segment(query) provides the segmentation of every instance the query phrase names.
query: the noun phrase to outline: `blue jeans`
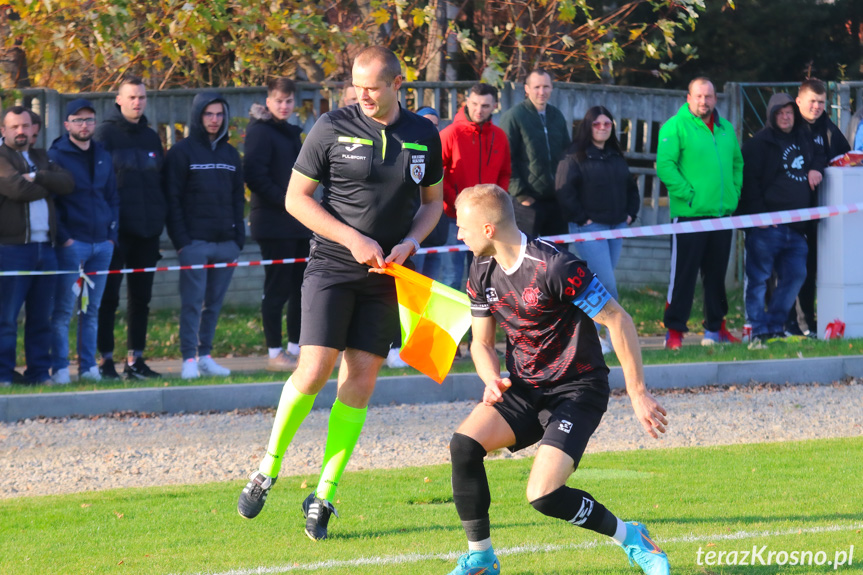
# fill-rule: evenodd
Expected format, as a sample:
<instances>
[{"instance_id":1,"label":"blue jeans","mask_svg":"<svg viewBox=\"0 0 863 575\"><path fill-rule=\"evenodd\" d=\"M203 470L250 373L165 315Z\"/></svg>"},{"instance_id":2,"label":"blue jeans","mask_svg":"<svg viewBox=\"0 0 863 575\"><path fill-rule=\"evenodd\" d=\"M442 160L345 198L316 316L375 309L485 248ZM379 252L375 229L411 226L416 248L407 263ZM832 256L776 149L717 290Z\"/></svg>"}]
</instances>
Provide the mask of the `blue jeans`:
<instances>
[{"instance_id":1,"label":"blue jeans","mask_svg":"<svg viewBox=\"0 0 863 575\"><path fill-rule=\"evenodd\" d=\"M429 253L431 254L423 254L414 256L411 258L414 264L416 271L436 281L440 281L440 272L442 256L448 255L446 254Z\"/></svg>"},{"instance_id":2,"label":"blue jeans","mask_svg":"<svg viewBox=\"0 0 863 575\"><path fill-rule=\"evenodd\" d=\"M235 268L231 267L199 270L180 270L180 285L181 307L179 332L181 353L184 361L191 358L202 357L210 354L221 308ZM236 262L241 251L235 241L217 242L208 242L200 240L195 240L183 247L178 255L180 266Z\"/></svg>"},{"instance_id":3,"label":"blue jeans","mask_svg":"<svg viewBox=\"0 0 863 575\"><path fill-rule=\"evenodd\" d=\"M753 336L784 332L785 320L806 277L806 263L808 248L805 237L784 225L761 228L750 228L745 231L745 270L747 282L745 297L745 306L748 319L752 326ZM766 292L766 284L775 268L777 276L777 285L771 296L769 303L765 304Z\"/></svg>"},{"instance_id":4,"label":"blue jeans","mask_svg":"<svg viewBox=\"0 0 863 575\"><path fill-rule=\"evenodd\" d=\"M59 275L56 286L55 307L52 319L53 338L52 343L52 369L54 373L69 366L69 328L73 312L78 308L80 296L76 296L72 289L78 278L76 274ZM108 275L87 276L93 281L94 285L89 291L89 301L87 311L78 313L77 348L80 372L84 372L97 365L95 359L97 344L98 312ZM59 246L56 248L58 269L77 271L82 264L85 272L108 270L113 252L113 243L107 240L99 243L92 243L75 241L68 247Z\"/></svg>"},{"instance_id":5,"label":"blue jeans","mask_svg":"<svg viewBox=\"0 0 863 575\"><path fill-rule=\"evenodd\" d=\"M622 239L612 239L610 240L600 240L581 242L575 242L570 245L571 251L586 262L589 269L593 272L615 300L619 299L614 272L620 258L622 247ZM616 224L605 224L594 222L588 225L582 226L569 222L569 234L614 230L626 228L627 224L623 222Z\"/></svg>"},{"instance_id":6,"label":"blue jeans","mask_svg":"<svg viewBox=\"0 0 863 575\"><path fill-rule=\"evenodd\" d=\"M16 362L17 322L22 305L26 304L26 314L24 342L27 368L24 376L28 383L40 383L48 379L51 365L51 315L53 310L57 275L43 276L14 276L0 277L0 381L11 383ZM49 242L0 246L0 271L52 271L57 269L56 255Z\"/></svg>"},{"instance_id":7,"label":"blue jeans","mask_svg":"<svg viewBox=\"0 0 863 575\"><path fill-rule=\"evenodd\" d=\"M467 254L463 251L441 254L438 256L441 262L440 267L440 282L461 292ZM446 245L449 246L462 244L457 238L458 229L456 225L456 220L444 215L450 223Z\"/></svg>"}]
</instances>

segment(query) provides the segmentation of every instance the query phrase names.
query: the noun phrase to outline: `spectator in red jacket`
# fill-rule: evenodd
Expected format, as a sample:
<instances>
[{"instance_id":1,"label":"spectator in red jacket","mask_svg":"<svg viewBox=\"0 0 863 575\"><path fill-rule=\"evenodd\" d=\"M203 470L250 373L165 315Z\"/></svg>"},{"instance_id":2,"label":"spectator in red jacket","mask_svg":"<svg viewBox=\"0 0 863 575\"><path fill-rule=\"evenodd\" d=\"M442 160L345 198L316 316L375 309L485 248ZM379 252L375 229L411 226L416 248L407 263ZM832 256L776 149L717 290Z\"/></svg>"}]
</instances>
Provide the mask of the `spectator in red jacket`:
<instances>
[{"instance_id":1,"label":"spectator in red jacket","mask_svg":"<svg viewBox=\"0 0 863 575\"><path fill-rule=\"evenodd\" d=\"M492 116L498 104L498 92L496 88L484 83L478 83L470 88L465 106L458 111L453 122L441 132L444 173L444 216L450 221L447 245L457 244L455 200L462 190L480 184L496 184L508 191L511 172L510 148L506 134L502 129L492 124ZM456 289L461 289L466 257L465 252L455 252L445 257L440 281Z\"/></svg>"}]
</instances>

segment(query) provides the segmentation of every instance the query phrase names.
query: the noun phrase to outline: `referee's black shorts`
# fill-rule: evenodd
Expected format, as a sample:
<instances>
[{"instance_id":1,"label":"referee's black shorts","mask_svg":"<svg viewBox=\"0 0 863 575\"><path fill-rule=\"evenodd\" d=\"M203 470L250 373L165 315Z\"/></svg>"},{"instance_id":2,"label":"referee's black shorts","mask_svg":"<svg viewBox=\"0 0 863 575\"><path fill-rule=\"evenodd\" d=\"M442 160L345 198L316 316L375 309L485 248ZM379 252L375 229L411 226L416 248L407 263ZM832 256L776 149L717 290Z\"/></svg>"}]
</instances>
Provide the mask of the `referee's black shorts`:
<instances>
[{"instance_id":1,"label":"referee's black shorts","mask_svg":"<svg viewBox=\"0 0 863 575\"><path fill-rule=\"evenodd\" d=\"M314 345L343 350L347 347L386 357L390 347L399 330L396 287L392 276L370 273L368 267L357 264L350 265L331 258L313 255L306 268L302 288L302 307L300 345Z\"/></svg>"},{"instance_id":2,"label":"referee's black shorts","mask_svg":"<svg viewBox=\"0 0 863 575\"><path fill-rule=\"evenodd\" d=\"M508 449L514 452L537 443L556 447L572 457L577 467L591 437L607 408L609 389L606 379L593 379L560 384L546 388L535 388L513 381L513 385L503 394L503 401L493 406L501 414L515 434L516 443Z\"/></svg>"}]
</instances>

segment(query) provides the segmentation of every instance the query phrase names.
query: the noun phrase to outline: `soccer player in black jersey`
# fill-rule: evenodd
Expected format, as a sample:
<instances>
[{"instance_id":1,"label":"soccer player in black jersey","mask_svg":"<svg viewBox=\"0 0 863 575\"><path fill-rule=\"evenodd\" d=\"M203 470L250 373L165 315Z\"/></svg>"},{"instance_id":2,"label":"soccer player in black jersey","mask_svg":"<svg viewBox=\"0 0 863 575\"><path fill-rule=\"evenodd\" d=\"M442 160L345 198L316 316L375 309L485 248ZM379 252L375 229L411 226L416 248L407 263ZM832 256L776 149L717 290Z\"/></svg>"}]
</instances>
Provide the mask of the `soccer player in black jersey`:
<instances>
[{"instance_id":1,"label":"soccer player in black jersey","mask_svg":"<svg viewBox=\"0 0 863 575\"><path fill-rule=\"evenodd\" d=\"M399 59L388 49L372 46L360 52L354 62L352 80L360 102L322 115L308 135L297 158L286 194L286 210L315 234L302 288L301 351L297 369L284 385L265 457L239 497L238 512L248 519L258 515L278 474L285 450L332 372L339 352L344 351L339 372L337 398L331 410L321 477L316 488L303 503L306 534L314 540L325 539L338 483L360 434L377 377L398 326L397 298L393 277L371 272L391 262L404 263L434 227L442 212L442 166L440 138L433 123L402 108L397 100L402 80ZM325 186L321 204L312 197L319 183Z\"/></svg>"},{"instance_id":2,"label":"soccer player in black jersey","mask_svg":"<svg viewBox=\"0 0 863 575\"><path fill-rule=\"evenodd\" d=\"M497 575L501 567L491 545L489 513L490 491L482 460L488 452L504 448L515 451L540 442L527 486L527 498L537 511L613 538L648 575L666 575L670 568L666 554L650 539L646 528L638 523L624 523L587 492L565 486L567 478L575 471L589 439L605 412L609 396L608 373L593 320L607 326L625 376L627 391L637 418L650 436L665 432L666 411L645 388L640 350L634 323L581 260L545 241L527 238L516 226L511 200L502 187L486 184L465 189L456 200L458 236L474 254L467 289L471 301L473 340L471 351L477 372L485 384L483 399L454 433L451 444L453 498L470 546L450 575ZM495 328L499 322L507 335L506 365L510 377L502 377L495 347Z\"/></svg>"}]
</instances>

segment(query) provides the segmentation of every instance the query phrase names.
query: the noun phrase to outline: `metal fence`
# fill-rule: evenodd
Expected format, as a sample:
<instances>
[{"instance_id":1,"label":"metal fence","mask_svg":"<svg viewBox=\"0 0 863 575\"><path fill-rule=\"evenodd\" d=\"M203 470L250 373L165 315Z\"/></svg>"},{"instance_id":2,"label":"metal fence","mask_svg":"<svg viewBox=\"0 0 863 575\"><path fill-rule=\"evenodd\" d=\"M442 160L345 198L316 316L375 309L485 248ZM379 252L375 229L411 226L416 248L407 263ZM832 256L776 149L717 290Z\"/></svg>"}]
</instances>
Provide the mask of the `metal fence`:
<instances>
[{"instance_id":1,"label":"metal fence","mask_svg":"<svg viewBox=\"0 0 863 575\"><path fill-rule=\"evenodd\" d=\"M736 110L735 115L739 120L735 125L741 142L747 140L764 126L768 101L774 93L785 92L796 98L799 82L775 82L773 83L731 83L726 85L724 91L732 98L732 105ZM827 82L828 93L825 111L846 136L852 114L861 107L863 100L863 81L853 82Z\"/></svg>"},{"instance_id":2,"label":"metal fence","mask_svg":"<svg viewBox=\"0 0 863 575\"><path fill-rule=\"evenodd\" d=\"M573 133L588 108L601 103L615 115L619 139L638 182L643 202L640 220L646 225L668 222L668 201L664 190L656 176L655 163L659 127L685 103L686 91L572 83L556 83L550 103L561 109ZM741 143L762 127L768 98L777 91L796 93L797 83L728 83L717 96L717 108L736 128ZM113 105L114 93L63 94L49 89L36 88L22 90L22 103L30 106L43 116L44 128L40 136L39 146L48 147L62 132L65 103L74 98L85 97L91 100L96 108L97 118L103 118ZM147 116L151 124L159 133L168 148L188 133L188 116L193 98L201 90L164 90L148 92ZM401 103L411 110L430 105L440 111L442 128L451 122L473 82L416 82L403 84L400 95ZM290 121L308 130L320 114L337 107L342 91L342 83L321 84L297 83L297 112ZM852 114L863 103L863 82L829 83L828 112L845 132ZM233 133L242 133L248 120L248 113L252 103L263 103L266 97L265 87L220 88L231 108ZM522 102L525 97L522 85L509 83L500 92L500 113ZM242 137L232 140L242 152Z\"/></svg>"},{"instance_id":3,"label":"metal fence","mask_svg":"<svg viewBox=\"0 0 863 575\"><path fill-rule=\"evenodd\" d=\"M567 83L557 83L550 102L561 110L573 132L588 108L601 103L616 116L618 137L637 176L643 200L641 219L645 225L668 222L667 200L656 176L654 167L659 128L666 119L674 114L685 101L685 91ZM37 88L22 90L22 103L29 106L42 115L44 125L38 145L46 148L62 133L65 104L72 99L82 97L90 99L96 108L97 119L104 118L114 104L114 93L63 94L52 90ZM157 131L168 148L188 133L188 116L192 101L199 90L164 90L148 92L147 118ZM441 127L450 123L464 100L464 94L474 82L449 82L443 83L415 82L402 85L400 101L410 109L426 106L436 107L442 115ZM320 114L338 106L342 88L340 83L325 85L309 83L297 83L297 112L290 121L308 130ZM219 89L231 108L232 118L231 128L237 133L243 132L248 119L248 111L253 103L264 103L267 91L262 87ZM523 101L525 96L521 84L508 84L500 91L500 114ZM725 94L719 94L719 108L724 117L735 110L727 107ZM242 138L234 138L233 142L242 150Z\"/></svg>"}]
</instances>

